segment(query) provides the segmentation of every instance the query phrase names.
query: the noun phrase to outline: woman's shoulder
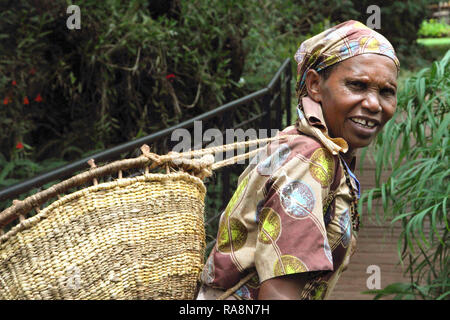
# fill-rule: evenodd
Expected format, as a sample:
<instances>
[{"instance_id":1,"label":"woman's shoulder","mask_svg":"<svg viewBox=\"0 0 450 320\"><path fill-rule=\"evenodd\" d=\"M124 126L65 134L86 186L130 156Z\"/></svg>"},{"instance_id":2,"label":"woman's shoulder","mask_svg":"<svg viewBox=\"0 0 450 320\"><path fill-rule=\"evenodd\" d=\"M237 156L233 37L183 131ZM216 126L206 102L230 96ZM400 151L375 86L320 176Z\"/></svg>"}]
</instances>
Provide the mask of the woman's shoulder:
<instances>
[{"instance_id":1,"label":"woman's shoulder","mask_svg":"<svg viewBox=\"0 0 450 320\"><path fill-rule=\"evenodd\" d=\"M316 151L320 150L324 153L334 158L338 156L333 156L318 139L312 136L307 135L301 132L294 126L290 126L277 133L281 136L286 135L291 136L285 140L281 140L278 144L285 144L294 154L298 154L308 158L310 158Z\"/></svg>"},{"instance_id":2,"label":"woman's shoulder","mask_svg":"<svg viewBox=\"0 0 450 320\"><path fill-rule=\"evenodd\" d=\"M256 173L254 177L271 177L271 181L281 177L282 180L286 174L292 179L304 179L304 175L311 171L315 175L326 175L328 179L335 180L335 175L338 171L339 160L337 156L332 154L319 140L314 137L309 136L297 130L293 125L284 129L276 134L279 136L288 135L287 139L278 139L271 142L260 151L240 177L240 181L253 170Z\"/></svg>"},{"instance_id":3,"label":"woman's shoulder","mask_svg":"<svg viewBox=\"0 0 450 320\"><path fill-rule=\"evenodd\" d=\"M342 169L340 165L339 155L333 155L331 151L326 148L317 138L307 135L297 130L295 126L290 126L279 132L279 135L289 135L290 137L279 142L280 146L276 150L271 148L271 152L275 157L275 153L283 153L284 157L280 157L284 166L288 168L297 175L308 172L319 182L323 185L329 185L332 181L332 190L336 189L340 183L340 179L342 174ZM326 179L326 181L321 180Z\"/></svg>"}]
</instances>

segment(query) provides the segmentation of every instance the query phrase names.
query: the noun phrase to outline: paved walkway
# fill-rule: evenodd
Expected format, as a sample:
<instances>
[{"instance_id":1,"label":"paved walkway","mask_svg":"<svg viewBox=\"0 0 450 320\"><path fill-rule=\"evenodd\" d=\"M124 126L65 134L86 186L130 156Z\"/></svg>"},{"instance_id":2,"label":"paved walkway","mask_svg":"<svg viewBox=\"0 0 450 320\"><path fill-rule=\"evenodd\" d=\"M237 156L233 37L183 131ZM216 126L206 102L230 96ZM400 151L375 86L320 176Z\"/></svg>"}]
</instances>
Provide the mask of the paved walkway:
<instances>
[{"instance_id":1,"label":"paved walkway","mask_svg":"<svg viewBox=\"0 0 450 320\"><path fill-rule=\"evenodd\" d=\"M373 299L373 295L362 294L361 292L368 290L367 284L368 278L374 274L372 265L379 267L380 275L380 287L383 288L391 283L398 282L408 282L408 278L402 275L402 267L398 264L397 243L398 236L401 232L401 228L395 227L392 231L388 228L379 226L374 223L366 223L366 225L360 229L357 250L352 258L348 268L342 275L333 292L329 299L336 300L336 299L369 300ZM374 283L369 281L369 285Z\"/></svg>"},{"instance_id":2,"label":"paved walkway","mask_svg":"<svg viewBox=\"0 0 450 320\"><path fill-rule=\"evenodd\" d=\"M396 226L392 231L389 227L388 221L381 226L367 217L367 212L363 211L362 226L360 229L356 251L352 258L348 268L342 275L334 290L330 298L334 300L338 299L367 300L372 300L374 296L360 293L367 290L367 280L373 273L369 267L372 266L378 266L380 271L380 285L382 289L389 284L395 282L407 282L408 278L402 275L402 267L398 264L399 260L397 252L397 240L402 228ZM368 158L365 162L365 169L362 175L357 168L355 173L360 181L363 190L367 190L371 188L375 185L374 166L374 161ZM386 175L381 179L386 182Z\"/></svg>"}]
</instances>

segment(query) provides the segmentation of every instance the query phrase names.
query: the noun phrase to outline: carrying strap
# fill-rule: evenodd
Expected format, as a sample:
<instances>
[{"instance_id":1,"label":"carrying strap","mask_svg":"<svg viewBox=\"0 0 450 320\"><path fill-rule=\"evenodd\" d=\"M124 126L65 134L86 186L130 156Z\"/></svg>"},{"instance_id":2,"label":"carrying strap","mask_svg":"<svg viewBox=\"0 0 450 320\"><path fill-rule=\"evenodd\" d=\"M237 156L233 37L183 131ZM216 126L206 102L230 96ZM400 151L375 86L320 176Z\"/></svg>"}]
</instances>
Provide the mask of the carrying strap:
<instances>
[{"instance_id":1,"label":"carrying strap","mask_svg":"<svg viewBox=\"0 0 450 320\"><path fill-rule=\"evenodd\" d=\"M226 166L231 165L241 160L250 158L265 147L265 146L231 158L214 163L214 154L247 147L278 140L286 139L290 137L298 137L298 135L281 135L270 138L258 139L240 142L219 146L179 153L177 152L170 152L165 155L160 155L150 152L150 147L144 144L141 148L142 155L136 158L120 160L98 167L95 164L93 159L88 161L90 169L52 186L47 189L30 196L23 200L13 200L13 205L1 212L0 213L0 236L2 232L2 227L8 224L18 217L22 221L30 210L34 209L38 212L43 204L50 199L65 193L72 188L77 187L92 181L95 186L98 182L98 178L113 174L118 173L118 179L122 178L122 171L131 169L144 168L146 173L155 168L160 167L166 167L166 173L170 173L170 167L178 168L189 172L201 179L212 175L213 170ZM197 160L193 158L203 156Z\"/></svg>"},{"instance_id":2,"label":"carrying strap","mask_svg":"<svg viewBox=\"0 0 450 320\"><path fill-rule=\"evenodd\" d=\"M149 146L145 145L141 148L143 155L150 159L154 163L149 169L169 163L184 168L196 169L203 170L207 168L210 170L203 172L208 176L212 174L212 171L217 169L237 163L238 161L245 160L255 155L266 147L264 144L264 146L248 152L214 163L214 159L212 155L238 149L245 148L256 145L285 139L298 137L300 135L280 135L275 137L238 142L230 144L185 152L170 152L167 154L161 156L150 152ZM203 156L199 159L193 159L191 158Z\"/></svg>"}]
</instances>

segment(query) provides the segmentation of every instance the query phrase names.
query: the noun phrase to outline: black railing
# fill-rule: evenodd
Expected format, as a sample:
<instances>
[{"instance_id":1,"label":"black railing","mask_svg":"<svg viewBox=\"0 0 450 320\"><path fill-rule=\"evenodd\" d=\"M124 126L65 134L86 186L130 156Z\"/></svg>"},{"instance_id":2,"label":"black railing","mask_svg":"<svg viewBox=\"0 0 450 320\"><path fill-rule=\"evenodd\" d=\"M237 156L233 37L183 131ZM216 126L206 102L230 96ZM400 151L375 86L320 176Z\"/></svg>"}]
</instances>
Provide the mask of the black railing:
<instances>
[{"instance_id":1,"label":"black railing","mask_svg":"<svg viewBox=\"0 0 450 320\"><path fill-rule=\"evenodd\" d=\"M167 138L171 135L174 130L182 128L191 129L194 125L195 121L200 121L205 122L216 119L221 119L222 129L231 128L235 129L248 126L255 123L260 129L281 129L283 125L282 121L284 112L286 115L286 125L291 123L291 80L292 76L290 59L286 59L270 82L267 87L241 98L221 106L191 119L152 134L114 147L61 167L39 175L27 180L0 190L0 200L4 200L14 198L34 188L38 188L47 183L58 180L65 179L80 171L87 169L87 161L93 159L98 163L118 158L121 154L135 150L144 144L150 145ZM240 107L250 105L256 102L256 109L261 112L253 114L245 120L238 123L234 124L237 117L232 116ZM222 171L221 182L223 189L222 201L229 199L230 193L230 170L226 168Z\"/></svg>"}]
</instances>

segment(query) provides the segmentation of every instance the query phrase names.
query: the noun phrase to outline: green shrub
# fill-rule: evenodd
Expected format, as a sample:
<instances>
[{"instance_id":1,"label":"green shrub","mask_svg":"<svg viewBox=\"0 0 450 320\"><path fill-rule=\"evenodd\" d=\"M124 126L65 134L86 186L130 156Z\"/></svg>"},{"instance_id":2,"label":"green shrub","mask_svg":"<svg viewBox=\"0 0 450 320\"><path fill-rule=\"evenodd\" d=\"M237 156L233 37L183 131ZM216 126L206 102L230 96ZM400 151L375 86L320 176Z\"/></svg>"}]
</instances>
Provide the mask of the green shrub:
<instances>
[{"instance_id":1,"label":"green shrub","mask_svg":"<svg viewBox=\"0 0 450 320\"><path fill-rule=\"evenodd\" d=\"M68 162L86 155L152 133L190 118L265 86L286 57L292 57L301 40L325 26L321 18L315 18L311 26L303 15L312 6L305 1L304 8L292 2L260 0L239 1L199 0L192 1L166 0L99 1L87 0L80 4L81 16L81 30L66 29L66 11L69 1L24 0L2 2L0 13L0 151L7 164L21 157L35 163L57 158ZM5 178L9 182L30 177L38 172L19 169L10 171ZM23 150L15 149L18 143L25 145ZM37 165L40 171L47 169ZM293 23L286 23L292 17Z\"/></svg>"},{"instance_id":2,"label":"green shrub","mask_svg":"<svg viewBox=\"0 0 450 320\"><path fill-rule=\"evenodd\" d=\"M66 9L71 2L62 0L1 1L0 8L0 150L3 161L0 165L4 186L47 170L46 166L56 160L68 162L157 131L193 117L265 86L285 58L291 58L302 41L333 24L350 19L367 21L366 7L373 1L342 0L331 2L323 0L313 2L304 0L231 0L227 1L211 0L160 0L102 1L86 0L79 4L81 12L81 30L66 29ZM414 37L417 32L412 32L418 18L423 16L426 1L389 1L379 4L382 11L382 33L392 34L394 46L398 38L406 45L413 43L406 37ZM22 166L6 171L3 165L25 159L32 169ZM250 111L243 110L240 116L245 118ZM293 62L292 66L294 75L297 66Z\"/></svg>"},{"instance_id":3,"label":"green shrub","mask_svg":"<svg viewBox=\"0 0 450 320\"><path fill-rule=\"evenodd\" d=\"M403 68L417 67L417 58L423 55L421 47L416 44L417 35L421 23L424 18L429 15L429 10L428 6L432 3L438 1L422 0L385 0L381 1L365 0L352 0L353 8L357 13L355 16L353 12L341 17L344 19L351 18L355 18L365 23L371 14L366 13L367 9L370 5L377 5L380 9L381 13L380 17L381 23L381 29L377 31L384 35L393 45L400 60Z\"/></svg>"},{"instance_id":4,"label":"green shrub","mask_svg":"<svg viewBox=\"0 0 450 320\"><path fill-rule=\"evenodd\" d=\"M10 3L9 8L0 12L0 98L7 101L0 110L0 119L4 119L0 136L0 147L6 159L12 159L15 144L20 140L30 146L35 161L53 157L62 157L68 160L78 158L84 151L102 149L159 130L216 107L236 96L241 96L241 89L236 83L241 76L245 55L242 49L242 39L245 35L248 16L234 8L241 6L240 1L170 1L173 5L165 12L150 12L149 1L135 0L126 2L85 0L81 5L81 30L67 30L66 24L67 1L26 0ZM39 103L33 100L38 94L43 98ZM26 96L31 103L23 104Z\"/></svg>"},{"instance_id":5,"label":"green shrub","mask_svg":"<svg viewBox=\"0 0 450 320\"><path fill-rule=\"evenodd\" d=\"M442 22L434 19L429 19L431 20L423 20L418 33L419 36L425 38L435 38L446 37L450 36L450 25L449 25L443 21Z\"/></svg>"},{"instance_id":6,"label":"green shrub","mask_svg":"<svg viewBox=\"0 0 450 320\"><path fill-rule=\"evenodd\" d=\"M156 131L197 115L266 85L284 58L293 56L299 44L308 37L321 31L329 25L349 19L367 20L365 9L372 1L339 0L331 4L327 1L282 0L217 1L198 0L192 1L168 0L97 1L87 0L81 4L81 30L67 30L66 25L68 1L23 0L5 2L0 14L0 101L5 102L0 109L2 129L0 133L0 149L7 160L11 159L16 144L20 141L29 145L33 161L56 157L71 161L87 151L100 150ZM423 16L423 1L412 5L410 1L390 2L380 4L382 12L382 32L393 30L393 44L398 37L410 44L411 29L418 15ZM38 95L43 99L39 102L34 100ZM23 104L26 96L30 103Z\"/></svg>"}]
</instances>

